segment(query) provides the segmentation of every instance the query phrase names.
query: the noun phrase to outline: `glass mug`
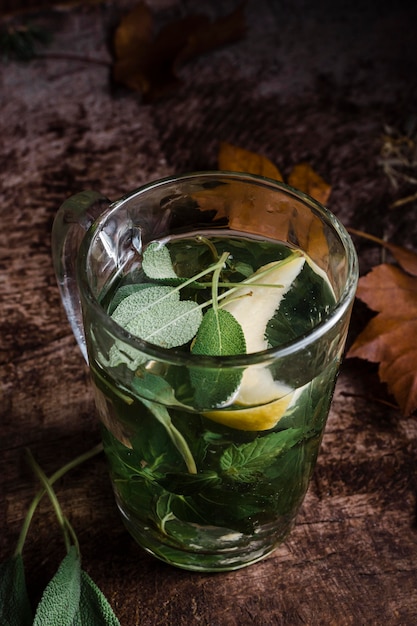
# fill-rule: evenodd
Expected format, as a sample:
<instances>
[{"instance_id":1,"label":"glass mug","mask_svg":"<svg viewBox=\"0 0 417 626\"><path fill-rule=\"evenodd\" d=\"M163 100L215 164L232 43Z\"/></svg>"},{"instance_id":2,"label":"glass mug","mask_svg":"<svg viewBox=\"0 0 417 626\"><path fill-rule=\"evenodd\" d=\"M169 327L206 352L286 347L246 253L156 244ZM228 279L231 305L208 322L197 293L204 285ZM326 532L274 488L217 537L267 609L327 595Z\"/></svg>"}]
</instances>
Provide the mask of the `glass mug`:
<instances>
[{"instance_id":1,"label":"glass mug","mask_svg":"<svg viewBox=\"0 0 417 626\"><path fill-rule=\"evenodd\" d=\"M287 536L293 526L314 468L344 347L358 276L357 258L351 239L338 219L311 197L286 185L261 177L240 173L212 171L170 177L146 185L113 203L96 192L84 191L66 200L58 212L53 227L53 260L61 295L71 327L90 369L105 450L116 501L126 528L145 550L173 566L196 571L225 571L249 565L271 553ZM158 336L161 326L173 328L174 342ZM225 348L223 339L236 341L233 348Z\"/></svg>"}]
</instances>

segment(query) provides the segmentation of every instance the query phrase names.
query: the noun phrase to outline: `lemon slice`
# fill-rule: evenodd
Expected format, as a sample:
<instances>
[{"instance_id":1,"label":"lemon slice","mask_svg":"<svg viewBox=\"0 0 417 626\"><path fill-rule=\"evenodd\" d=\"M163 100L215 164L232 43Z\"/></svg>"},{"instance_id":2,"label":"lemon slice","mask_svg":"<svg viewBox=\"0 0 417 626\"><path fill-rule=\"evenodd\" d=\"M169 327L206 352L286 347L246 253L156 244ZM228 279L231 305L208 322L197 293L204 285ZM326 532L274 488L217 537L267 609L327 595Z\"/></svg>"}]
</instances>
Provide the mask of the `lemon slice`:
<instances>
[{"instance_id":1,"label":"lemon slice","mask_svg":"<svg viewBox=\"0 0 417 626\"><path fill-rule=\"evenodd\" d=\"M240 430L253 431L258 431L269 430L275 426L285 413L293 398L293 392L283 397L269 403L250 408L220 410L204 413L205 416L214 421L223 425Z\"/></svg>"},{"instance_id":2,"label":"lemon slice","mask_svg":"<svg viewBox=\"0 0 417 626\"><path fill-rule=\"evenodd\" d=\"M244 333L248 353L258 352L269 348L265 336L267 324L279 307L280 303L305 263L305 257L295 253L290 257L282 262L271 263L260 268L251 278L251 282L257 285L252 287L250 283L235 291L222 302L221 308L230 312L240 324ZM285 413L297 394L294 389L274 379L266 364L256 364L247 368L243 374L241 382L233 400L234 407L238 408L214 410L203 414L210 419L233 428L250 431L267 430L274 427Z\"/></svg>"}]
</instances>

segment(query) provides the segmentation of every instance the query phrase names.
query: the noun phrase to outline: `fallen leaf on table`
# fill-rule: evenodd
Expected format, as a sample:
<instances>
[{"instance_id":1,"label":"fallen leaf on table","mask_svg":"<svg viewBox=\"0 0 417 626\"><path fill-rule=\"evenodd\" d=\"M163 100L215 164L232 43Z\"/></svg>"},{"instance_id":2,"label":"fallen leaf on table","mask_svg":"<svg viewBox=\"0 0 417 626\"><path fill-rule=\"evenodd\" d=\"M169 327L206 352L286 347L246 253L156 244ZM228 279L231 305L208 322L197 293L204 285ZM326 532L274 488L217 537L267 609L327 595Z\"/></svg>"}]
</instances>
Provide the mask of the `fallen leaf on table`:
<instances>
[{"instance_id":1,"label":"fallen leaf on table","mask_svg":"<svg viewBox=\"0 0 417 626\"><path fill-rule=\"evenodd\" d=\"M410 274L417 277L417 254L410 250L401 246L396 245L364 232L349 228L350 233L367 239L373 241L386 248L392 255L403 269Z\"/></svg>"},{"instance_id":2,"label":"fallen leaf on table","mask_svg":"<svg viewBox=\"0 0 417 626\"><path fill-rule=\"evenodd\" d=\"M115 61L113 65L113 77L115 81L143 94L144 98L149 101L154 100L170 92L182 83L177 73L180 66L191 59L224 45L240 40L244 35L246 28L242 4L228 15L212 21L205 15L195 14L169 23L155 34L153 16L148 6L142 1L129 13L121 21L115 32L114 43Z\"/></svg>"},{"instance_id":3,"label":"fallen leaf on table","mask_svg":"<svg viewBox=\"0 0 417 626\"><path fill-rule=\"evenodd\" d=\"M357 338L347 354L348 357L357 357L380 364L378 371L380 380L386 383L389 390L396 400L403 414L407 416L417 409L417 281L416 274L407 273L397 266L386 263L377 266L359 280L357 297L367 304L369 308L377 313ZM395 255L400 264L405 260L407 266L414 270L417 266L417 254L406 249L383 242L385 246Z\"/></svg>"},{"instance_id":4,"label":"fallen leaf on table","mask_svg":"<svg viewBox=\"0 0 417 626\"><path fill-rule=\"evenodd\" d=\"M221 142L218 157L218 166L220 170L227 170L239 172L244 172L268 177L280 181L284 180L278 168L266 157L251 151L233 145L226 142Z\"/></svg>"},{"instance_id":5,"label":"fallen leaf on table","mask_svg":"<svg viewBox=\"0 0 417 626\"><path fill-rule=\"evenodd\" d=\"M233 193L230 200L226 199L227 209L223 205L220 211L218 206L218 215L227 215L229 219L229 225L234 229L244 231L249 230L253 233L278 237L286 240L289 232L293 233L293 243L300 246L307 252L314 252L315 261L322 269L326 270L328 262L329 252L328 244L320 221L314 219L310 211L305 211L302 202L297 207L295 202L290 203L282 198L275 200L266 189L263 203L258 197L259 205L263 205L261 218L259 208L254 207L250 197L244 202L233 202ZM221 142L218 157L218 166L220 170L229 170L260 175L284 182L283 176L275 164L266 157L226 142ZM316 173L309 164L296 164L289 175L288 184L309 195L321 203L327 202L332 188Z\"/></svg>"},{"instance_id":6,"label":"fallen leaf on table","mask_svg":"<svg viewBox=\"0 0 417 626\"><path fill-rule=\"evenodd\" d=\"M302 191L315 199L325 206L331 194L331 187L319 174L318 175L308 163L301 163L294 166L288 178L288 184L293 187Z\"/></svg>"}]
</instances>

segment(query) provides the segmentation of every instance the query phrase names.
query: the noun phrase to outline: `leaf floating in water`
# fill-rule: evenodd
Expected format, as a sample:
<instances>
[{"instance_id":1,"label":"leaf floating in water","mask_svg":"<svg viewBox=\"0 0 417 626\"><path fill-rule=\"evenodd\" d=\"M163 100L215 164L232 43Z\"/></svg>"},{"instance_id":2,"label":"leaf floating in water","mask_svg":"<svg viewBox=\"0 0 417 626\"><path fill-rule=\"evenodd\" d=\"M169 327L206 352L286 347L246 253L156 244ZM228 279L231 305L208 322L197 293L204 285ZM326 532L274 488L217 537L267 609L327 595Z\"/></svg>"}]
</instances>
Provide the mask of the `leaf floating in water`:
<instances>
[{"instance_id":1,"label":"leaf floating in water","mask_svg":"<svg viewBox=\"0 0 417 626\"><path fill-rule=\"evenodd\" d=\"M228 311L220 309L209 309L204 316L195 341L191 350L193 354L219 356L243 354L246 352L246 343L241 325ZM196 391L195 400L200 407L210 408L220 406L226 402L229 402L233 394L239 386L243 373L237 368L211 368L207 367L201 368L196 367L191 370L190 375L192 384Z\"/></svg>"},{"instance_id":2,"label":"leaf floating in water","mask_svg":"<svg viewBox=\"0 0 417 626\"><path fill-rule=\"evenodd\" d=\"M166 348L172 348L185 344L195 336L202 320L201 308L193 301L181 301L177 290L168 286L153 286L134 293L124 299L115 310L112 317L118 324L133 335L156 345Z\"/></svg>"},{"instance_id":3,"label":"leaf floating in water","mask_svg":"<svg viewBox=\"0 0 417 626\"><path fill-rule=\"evenodd\" d=\"M146 248L144 252L142 266L145 273L149 278L157 280L171 278L178 278L176 273L173 267L172 262L168 248L164 245L159 243L153 242Z\"/></svg>"}]
</instances>

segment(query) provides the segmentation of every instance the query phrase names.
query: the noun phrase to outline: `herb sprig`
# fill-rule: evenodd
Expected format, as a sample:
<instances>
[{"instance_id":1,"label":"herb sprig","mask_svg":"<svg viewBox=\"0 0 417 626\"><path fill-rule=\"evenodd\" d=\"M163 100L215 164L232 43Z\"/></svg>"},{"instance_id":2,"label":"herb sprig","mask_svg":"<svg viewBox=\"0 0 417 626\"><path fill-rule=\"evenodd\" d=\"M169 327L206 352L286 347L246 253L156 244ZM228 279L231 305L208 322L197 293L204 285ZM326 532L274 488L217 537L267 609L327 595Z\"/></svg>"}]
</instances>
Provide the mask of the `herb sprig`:
<instances>
[{"instance_id":1,"label":"herb sprig","mask_svg":"<svg viewBox=\"0 0 417 626\"><path fill-rule=\"evenodd\" d=\"M29 465L42 484L42 488L35 496L27 512L13 556L0 565L0 623L9 626L52 626L56 624L60 626L95 626L99 624L105 626L121 626L106 598L87 573L82 569L80 548L75 531L64 514L52 485L67 472L100 453L103 447L99 444L89 451L79 456L59 469L48 479L31 453L27 451ZM34 616L27 591L22 553L30 525L38 505L45 494L49 497L62 532L66 550L66 554L57 571L45 589Z\"/></svg>"}]
</instances>

